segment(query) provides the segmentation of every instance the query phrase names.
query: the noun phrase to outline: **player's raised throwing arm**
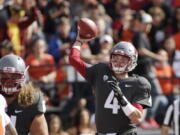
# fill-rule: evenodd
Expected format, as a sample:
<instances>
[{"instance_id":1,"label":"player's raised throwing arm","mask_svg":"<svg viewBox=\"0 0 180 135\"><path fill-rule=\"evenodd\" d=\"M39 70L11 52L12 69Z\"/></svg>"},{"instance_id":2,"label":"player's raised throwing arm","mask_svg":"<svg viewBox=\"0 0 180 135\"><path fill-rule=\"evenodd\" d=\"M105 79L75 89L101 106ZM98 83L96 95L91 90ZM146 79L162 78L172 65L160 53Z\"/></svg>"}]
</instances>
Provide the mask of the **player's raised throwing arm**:
<instances>
[{"instance_id":1,"label":"player's raised throwing arm","mask_svg":"<svg viewBox=\"0 0 180 135\"><path fill-rule=\"evenodd\" d=\"M91 40L92 39L94 38L88 39L84 39L80 38L79 33L80 32L78 32L76 40L73 44L69 57L69 61L72 66L84 77L86 76L86 69L87 65L86 64L80 57L80 52L82 44Z\"/></svg>"},{"instance_id":2,"label":"player's raised throwing arm","mask_svg":"<svg viewBox=\"0 0 180 135\"><path fill-rule=\"evenodd\" d=\"M80 55L80 51L82 43L82 42L76 40L74 43L69 56L69 61L72 66L84 77L85 77L86 73L86 66L85 62L81 60Z\"/></svg>"}]
</instances>

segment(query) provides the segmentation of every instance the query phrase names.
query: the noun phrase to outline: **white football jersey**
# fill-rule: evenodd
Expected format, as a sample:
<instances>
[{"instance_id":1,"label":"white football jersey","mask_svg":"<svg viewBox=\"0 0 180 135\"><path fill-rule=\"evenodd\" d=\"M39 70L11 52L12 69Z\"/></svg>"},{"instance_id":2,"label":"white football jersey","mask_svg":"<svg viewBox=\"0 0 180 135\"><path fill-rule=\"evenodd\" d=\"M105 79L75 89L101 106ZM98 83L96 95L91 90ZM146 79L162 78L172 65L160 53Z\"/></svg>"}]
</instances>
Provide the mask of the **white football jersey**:
<instances>
[{"instance_id":1,"label":"white football jersey","mask_svg":"<svg viewBox=\"0 0 180 135\"><path fill-rule=\"evenodd\" d=\"M8 115L6 114L5 109L7 105L5 98L0 94L0 135L4 135L5 133L5 129L6 125L10 122L10 119Z\"/></svg>"}]
</instances>

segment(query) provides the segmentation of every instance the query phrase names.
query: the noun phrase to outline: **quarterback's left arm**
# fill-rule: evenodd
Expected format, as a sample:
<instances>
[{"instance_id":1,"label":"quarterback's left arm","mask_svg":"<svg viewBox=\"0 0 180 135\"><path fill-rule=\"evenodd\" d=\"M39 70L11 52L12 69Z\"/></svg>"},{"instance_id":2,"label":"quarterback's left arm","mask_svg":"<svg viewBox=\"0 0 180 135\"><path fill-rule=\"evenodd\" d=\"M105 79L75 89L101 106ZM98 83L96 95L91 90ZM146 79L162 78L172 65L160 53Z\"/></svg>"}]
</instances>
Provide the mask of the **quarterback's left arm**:
<instances>
[{"instance_id":1,"label":"quarterback's left arm","mask_svg":"<svg viewBox=\"0 0 180 135\"><path fill-rule=\"evenodd\" d=\"M128 117L132 122L133 123L138 124L142 121L143 113L143 109L142 105L138 104L138 106L141 108L137 108L136 105L132 104L134 105L130 106L134 108L134 110L130 115L129 113ZM129 104L130 104L130 103L129 102Z\"/></svg>"},{"instance_id":2,"label":"quarterback's left arm","mask_svg":"<svg viewBox=\"0 0 180 135\"><path fill-rule=\"evenodd\" d=\"M128 101L124 95L122 97L120 96L117 97L118 101L119 102L124 113L131 121L131 122L135 124L139 124L142 120L143 114L143 106L140 104L132 104Z\"/></svg>"},{"instance_id":3,"label":"quarterback's left arm","mask_svg":"<svg viewBox=\"0 0 180 135\"><path fill-rule=\"evenodd\" d=\"M134 123L135 120L135 123L141 122L144 111L143 110L144 108L148 108L152 106L152 102L150 93L151 89L151 86L149 82L146 78L142 77L138 77L137 81L138 87L135 93L133 100L130 102L134 103L132 105L134 106L136 111L134 111L133 113L128 116L130 120L131 119ZM140 113L136 112L139 111L141 112L141 116L138 118L137 116L139 115L136 115ZM136 109L137 107L139 109L137 110ZM140 107L141 105L141 109Z\"/></svg>"},{"instance_id":4,"label":"quarterback's left arm","mask_svg":"<svg viewBox=\"0 0 180 135\"><path fill-rule=\"evenodd\" d=\"M31 124L30 131L31 135L48 135L48 128L46 120L44 114L38 114L40 115L36 115Z\"/></svg>"}]
</instances>

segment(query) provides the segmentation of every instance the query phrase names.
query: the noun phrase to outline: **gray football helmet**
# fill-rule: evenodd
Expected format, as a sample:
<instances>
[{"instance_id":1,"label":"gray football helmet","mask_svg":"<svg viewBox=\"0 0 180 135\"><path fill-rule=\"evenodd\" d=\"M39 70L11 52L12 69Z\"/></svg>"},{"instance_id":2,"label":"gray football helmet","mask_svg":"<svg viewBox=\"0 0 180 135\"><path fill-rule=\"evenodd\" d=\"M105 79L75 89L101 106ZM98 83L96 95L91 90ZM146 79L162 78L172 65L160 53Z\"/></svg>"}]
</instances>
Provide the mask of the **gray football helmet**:
<instances>
[{"instance_id":1,"label":"gray football helmet","mask_svg":"<svg viewBox=\"0 0 180 135\"><path fill-rule=\"evenodd\" d=\"M137 59L138 55L136 50L132 43L123 41L118 43L111 49L110 56L110 67L114 72L118 74L118 73L129 72L131 71L136 67L137 63ZM120 55L125 56L129 58L129 62L125 65L123 67L117 66L115 66L116 64L115 65L112 59L112 55ZM121 62L120 60L119 62Z\"/></svg>"},{"instance_id":2,"label":"gray football helmet","mask_svg":"<svg viewBox=\"0 0 180 135\"><path fill-rule=\"evenodd\" d=\"M24 60L19 56L12 54L8 54L10 55L6 55L0 59L0 80L1 90L6 94L11 94L19 91L22 86L23 85L25 81L25 77L26 67Z\"/></svg>"}]
</instances>

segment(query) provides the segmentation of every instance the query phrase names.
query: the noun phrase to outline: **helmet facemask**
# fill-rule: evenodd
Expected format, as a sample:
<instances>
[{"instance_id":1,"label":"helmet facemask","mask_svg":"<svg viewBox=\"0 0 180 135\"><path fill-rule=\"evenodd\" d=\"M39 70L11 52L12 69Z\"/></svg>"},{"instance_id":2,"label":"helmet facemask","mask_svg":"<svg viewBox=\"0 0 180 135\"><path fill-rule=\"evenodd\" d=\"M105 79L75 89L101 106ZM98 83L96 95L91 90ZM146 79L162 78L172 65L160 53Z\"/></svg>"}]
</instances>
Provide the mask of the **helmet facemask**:
<instances>
[{"instance_id":1,"label":"helmet facemask","mask_svg":"<svg viewBox=\"0 0 180 135\"><path fill-rule=\"evenodd\" d=\"M23 84L25 84L26 79L25 78L26 71L28 70L28 67L26 67L24 60L19 56L13 54L9 54L4 56L0 59L0 79L1 91L5 94L12 97L13 93L18 93L20 90Z\"/></svg>"},{"instance_id":2,"label":"helmet facemask","mask_svg":"<svg viewBox=\"0 0 180 135\"><path fill-rule=\"evenodd\" d=\"M122 54L113 54L111 57L110 63L111 65L112 70L117 74L122 74L120 73L128 72L127 69L128 65L130 62L130 58L129 57Z\"/></svg>"},{"instance_id":3,"label":"helmet facemask","mask_svg":"<svg viewBox=\"0 0 180 135\"><path fill-rule=\"evenodd\" d=\"M26 70L21 72L19 72L15 71L13 67L7 67L3 70L0 70L0 80L1 88L4 93L8 95L12 95L11 94L19 92L22 86L25 82L25 75L24 75Z\"/></svg>"}]
</instances>

